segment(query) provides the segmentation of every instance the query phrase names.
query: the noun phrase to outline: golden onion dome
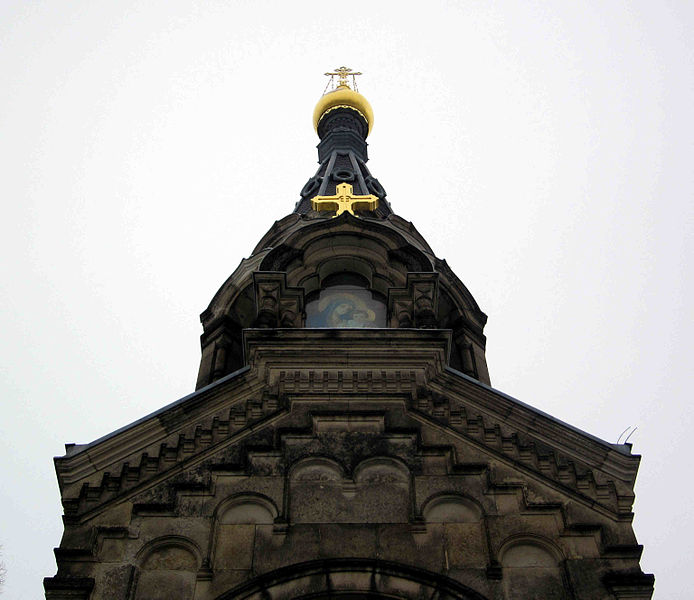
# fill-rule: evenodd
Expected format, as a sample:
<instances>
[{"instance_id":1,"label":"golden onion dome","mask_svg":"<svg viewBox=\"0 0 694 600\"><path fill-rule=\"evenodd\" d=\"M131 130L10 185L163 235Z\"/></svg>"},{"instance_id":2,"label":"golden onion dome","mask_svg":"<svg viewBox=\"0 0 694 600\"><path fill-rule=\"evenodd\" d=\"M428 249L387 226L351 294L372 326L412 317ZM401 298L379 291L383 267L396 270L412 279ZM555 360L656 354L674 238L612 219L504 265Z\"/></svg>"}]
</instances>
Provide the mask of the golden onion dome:
<instances>
[{"instance_id":1,"label":"golden onion dome","mask_svg":"<svg viewBox=\"0 0 694 600\"><path fill-rule=\"evenodd\" d=\"M365 119L368 125L368 133L370 133L373 125L374 117L371 106L364 96L353 90L347 85L338 85L336 89L325 94L321 97L316 106L313 113L313 119L314 127L317 131L320 120L330 111L339 108L348 108L356 111Z\"/></svg>"}]
</instances>

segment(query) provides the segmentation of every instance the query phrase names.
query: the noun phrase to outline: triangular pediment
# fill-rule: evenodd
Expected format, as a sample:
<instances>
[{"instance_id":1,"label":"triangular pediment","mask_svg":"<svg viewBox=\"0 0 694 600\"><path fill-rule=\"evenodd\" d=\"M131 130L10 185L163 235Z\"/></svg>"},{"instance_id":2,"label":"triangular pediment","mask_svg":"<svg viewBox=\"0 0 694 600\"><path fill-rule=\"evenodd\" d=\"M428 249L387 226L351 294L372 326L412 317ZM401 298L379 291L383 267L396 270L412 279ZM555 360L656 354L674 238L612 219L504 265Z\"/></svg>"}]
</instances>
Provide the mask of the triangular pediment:
<instances>
[{"instance_id":1,"label":"triangular pediment","mask_svg":"<svg viewBox=\"0 0 694 600\"><path fill-rule=\"evenodd\" d=\"M424 461L438 461L446 474L482 474L491 485L522 489L529 484L541 486L617 518L630 518L632 490L639 458L618 447L596 439L502 393L446 367L450 332L437 330L306 330L246 330L246 353L251 365L137 422L91 444L73 447L56 462L67 519L87 520L112 504L129 500L143 509L162 510L175 505L178 492L209 489L218 474L252 475L259 472L281 474L298 458L291 448L301 448L302 456L327 453L326 444L351 444L351 461L366 459L355 450L358 440L378 438L385 452L404 454L415 474Z\"/></svg>"}]
</instances>

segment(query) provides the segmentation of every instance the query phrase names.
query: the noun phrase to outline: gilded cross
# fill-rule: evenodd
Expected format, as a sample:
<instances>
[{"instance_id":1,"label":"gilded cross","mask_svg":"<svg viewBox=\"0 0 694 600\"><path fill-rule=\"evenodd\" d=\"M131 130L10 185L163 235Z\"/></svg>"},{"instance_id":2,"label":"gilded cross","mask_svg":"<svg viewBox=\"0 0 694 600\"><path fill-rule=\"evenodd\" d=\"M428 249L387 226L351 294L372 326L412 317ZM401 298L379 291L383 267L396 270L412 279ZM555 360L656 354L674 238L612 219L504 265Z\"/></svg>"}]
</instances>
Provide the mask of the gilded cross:
<instances>
[{"instance_id":1,"label":"gilded cross","mask_svg":"<svg viewBox=\"0 0 694 600\"><path fill-rule=\"evenodd\" d=\"M356 91L356 83L355 76L363 74L360 72L354 72L351 68L343 67L336 68L334 72L326 72L325 75L331 77L331 81L334 76L338 76L338 86L344 86L349 87L348 81L348 77L352 77L353 85Z\"/></svg>"},{"instance_id":2,"label":"gilded cross","mask_svg":"<svg viewBox=\"0 0 694 600\"><path fill-rule=\"evenodd\" d=\"M316 196L311 201L313 210L318 211L336 211L335 218L344 212L348 212L354 215L354 210L365 211L374 211L378 206L378 197L373 195L354 195L352 185L347 183L341 183L336 186L336 194L333 196Z\"/></svg>"}]
</instances>

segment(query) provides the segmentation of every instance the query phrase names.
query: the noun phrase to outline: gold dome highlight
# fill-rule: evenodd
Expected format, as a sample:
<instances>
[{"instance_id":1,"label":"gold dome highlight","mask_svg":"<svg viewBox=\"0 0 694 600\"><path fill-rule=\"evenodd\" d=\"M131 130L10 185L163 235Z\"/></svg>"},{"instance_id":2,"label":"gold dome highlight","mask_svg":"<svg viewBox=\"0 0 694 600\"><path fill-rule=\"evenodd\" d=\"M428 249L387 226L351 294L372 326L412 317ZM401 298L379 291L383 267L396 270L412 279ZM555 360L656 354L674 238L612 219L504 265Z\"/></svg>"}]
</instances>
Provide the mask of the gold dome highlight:
<instances>
[{"instance_id":1,"label":"gold dome highlight","mask_svg":"<svg viewBox=\"0 0 694 600\"><path fill-rule=\"evenodd\" d=\"M319 123L323 116L332 110L338 108L348 108L356 111L367 121L368 127L368 133L370 133L373 125L374 116L371 106L364 96L353 90L347 84L341 84L334 90L323 95L318 102L313 113L313 121L314 127L317 131Z\"/></svg>"}]
</instances>

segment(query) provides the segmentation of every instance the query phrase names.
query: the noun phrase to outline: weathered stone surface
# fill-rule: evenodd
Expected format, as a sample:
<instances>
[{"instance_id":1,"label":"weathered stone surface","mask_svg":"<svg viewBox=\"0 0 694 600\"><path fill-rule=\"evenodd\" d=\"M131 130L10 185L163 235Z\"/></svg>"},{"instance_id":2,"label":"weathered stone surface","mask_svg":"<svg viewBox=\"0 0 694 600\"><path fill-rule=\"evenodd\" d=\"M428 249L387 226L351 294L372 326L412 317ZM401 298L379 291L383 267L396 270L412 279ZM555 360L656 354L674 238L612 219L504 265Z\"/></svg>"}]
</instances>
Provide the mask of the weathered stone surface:
<instances>
[{"instance_id":1,"label":"weathered stone surface","mask_svg":"<svg viewBox=\"0 0 694 600\"><path fill-rule=\"evenodd\" d=\"M616 500L632 487L639 458L577 432L445 367L448 334L439 330L393 330L379 331L248 330L245 336L252 367L150 417L164 428L143 421L116 435L128 439L127 452L111 437L59 459L58 473L73 482L64 488L64 500L70 509L63 545L57 555L63 576L88 578L94 582L93 597L183 597L212 599L226 597L235 586L295 565L314 561L359 559L389 562L454 580L481 598L509 598L531 586L537 597L611 597L605 582L615 573L634 572L640 555L624 504ZM388 575L377 580L381 591L400 586L400 595L420 593L419 583ZM179 448L168 460L157 459L157 468L145 468L141 452L153 458L155 446ZM316 588L315 576L285 585L282 594ZM371 575L342 572L333 581L344 588ZM566 464L590 484L580 485L548 465ZM123 465L142 465L129 479L121 475L116 486L106 473L125 473ZM98 457L98 470L85 470L81 454ZM236 407L243 407L244 420L235 425L223 415L233 415ZM200 440L189 453L183 450L187 439ZM602 486L613 490L612 495L599 493ZM615 584L620 590L640 583ZM534 562L524 566L518 556Z\"/></svg>"},{"instance_id":2,"label":"weathered stone surface","mask_svg":"<svg viewBox=\"0 0 694 600\"><path fill-rule=\"evenodd\" d=\"M489 387L483 329L487 319L468 290L414 228L384 205L381 211L359 218L346 213L332 220L302 210L277 222L222 286L203 315L202 354L196 392L89 445L70 445L56 463L64 510L65 533L56 554L58 574L45 580L46 598L154 600L279 600L349 593L355 597L450 600L581 599L650 598L654 579L639 570L640 551L632 527L633 488L639 461L627 445L610 445ZM321 302L325 288L360 281L360 293L386 314L384 329L306 329L305 304ZM361 163L348 170L350 158L329 145L331 160L305 188L304 205L312 192L328 185L323 175L353 172L365 179L358 184L371 191L377 183Z\"/></svg>"}]
</instances>

